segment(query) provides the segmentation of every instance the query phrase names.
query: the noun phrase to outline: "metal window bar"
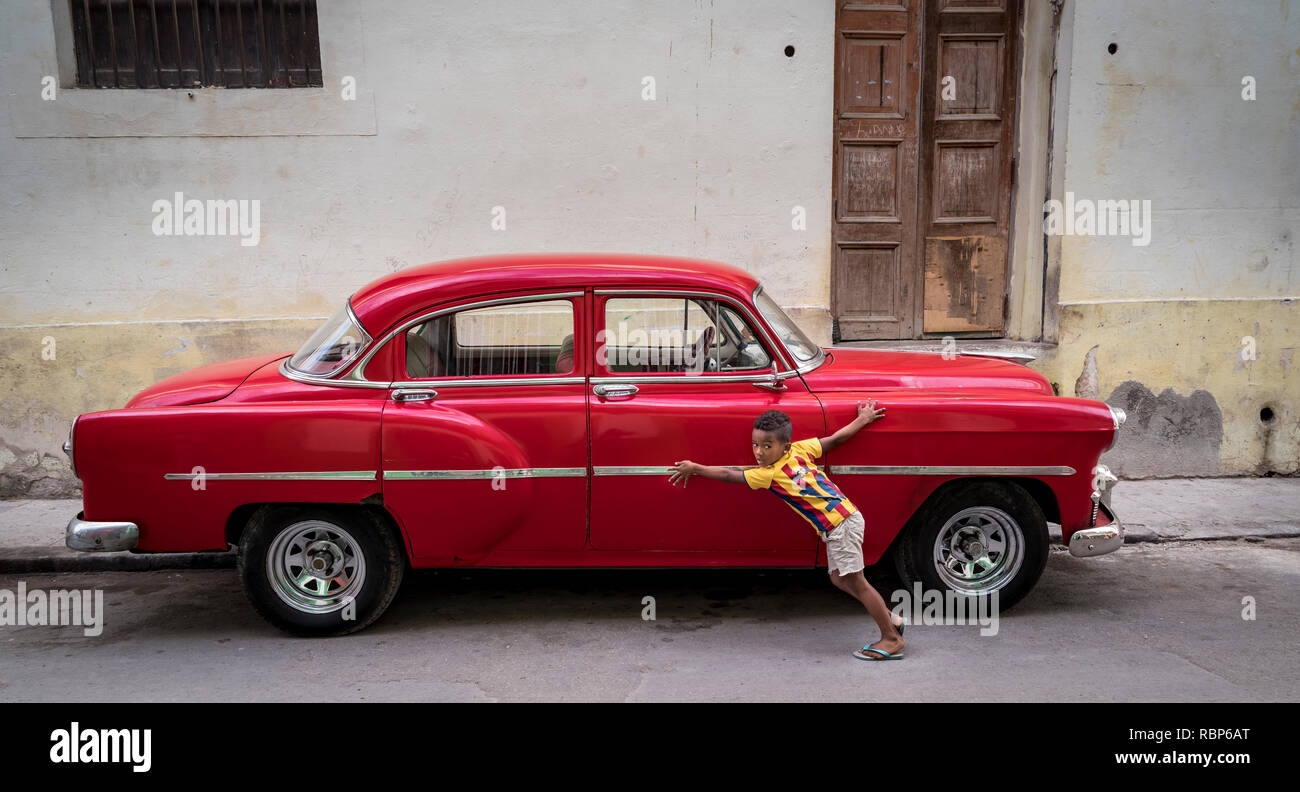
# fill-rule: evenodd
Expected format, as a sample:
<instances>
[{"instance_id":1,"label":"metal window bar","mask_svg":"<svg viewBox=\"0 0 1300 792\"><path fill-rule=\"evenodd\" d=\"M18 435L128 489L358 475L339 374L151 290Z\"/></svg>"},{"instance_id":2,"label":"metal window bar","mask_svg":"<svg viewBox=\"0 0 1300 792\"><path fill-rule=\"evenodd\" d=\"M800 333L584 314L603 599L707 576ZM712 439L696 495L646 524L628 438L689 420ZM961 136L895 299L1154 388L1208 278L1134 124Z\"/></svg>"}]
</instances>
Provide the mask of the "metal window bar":
<instances>
[{"instance_id":1,"label":"metal window bar","mask_svg":"<svg viewBox=\"0 0 1300 792\"><path fill-rule=\"evenodd\" d=\"M323 87L316 0L68 0L73 32L77 87L93 88L188 88L205 86L235 88Z\"/></svg>"}]
</instances>

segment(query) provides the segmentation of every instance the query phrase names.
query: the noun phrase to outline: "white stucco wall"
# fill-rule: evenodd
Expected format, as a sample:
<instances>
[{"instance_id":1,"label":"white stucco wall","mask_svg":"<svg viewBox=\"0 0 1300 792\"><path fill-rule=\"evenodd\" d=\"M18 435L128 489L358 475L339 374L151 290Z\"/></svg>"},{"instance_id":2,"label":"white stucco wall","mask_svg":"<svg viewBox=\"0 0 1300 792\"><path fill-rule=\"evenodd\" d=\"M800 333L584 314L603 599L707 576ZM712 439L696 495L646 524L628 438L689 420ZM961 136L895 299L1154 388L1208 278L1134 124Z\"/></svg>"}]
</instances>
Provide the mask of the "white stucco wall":
<instances>
[{"instance_id":1,"label":"white stucco wall","mask_svg":"<svg viewBox=\"0 0 1300 792\"><path fill-rule=\"evenodd\" d=\"M1300 270L1294 233L1300 222L1300 5L1286 0L1143 0L1074 0L1065 186L1079 199L1150 199L1154 226L1149 246L1133 246L1128 238L1071 236L1062 240L1061 302L1164 298L1271 298L1300 296ZM1242 100L1244 76L1256 79L1256 100Z\"/></svg>"},{"instance_id":2,"label":"white stucco wall","mask_svg":"<svg viewBox=\"0 0 1300 792\"><path fill-rule=\"evenodd\" d=\"M822 308L803 318L827 338L833 39L833 3L802 0L590 0L557 4L510 0L483 3L319 2L325 88L318 91L164 91L63 91L53 103L40 101L41 75L59 73L50 0L25 0L0 7L0 24L7 32L2 80L9 107L0 132L0 184L6 204L0 220L0 322L4 325L126 320L324 316L366 280L397 268L447 257L493 252L576 250L683 254L733 262L760 274L784 305ZM242 247L231 237L157 237L150 230L152 202L180 191L192 198L260 199L262 236L258 247ZM342 103L338 87L344 74L357 78L359 101ZM791 209L798 204L808 211L808 231L791 230ZM490 229L493 206L506 207L506 231ZM642 77L656 79L656 101L642 101Z\"/></svg>"},{"instance_id":3,"label":"white stucco wall","mask_svg":"<svg viewBox=\"0 0 1300 792\"><path fill-rule=\"evenodd\" d=\"M1294 473L1300 465L1300 373L1294 369L1300 341L1300 277L1296 241L1300 219L1300 4L1289 0L1065 0L1058 51L1056 142L1053 199L1149 201L1152 228L1148 245L1134 245L1132 236L1066 236L1049 241L1049 265L1059 271L1058 344L1036 363L1066 394L1105 399L1131 415L1114 450L1102 458L1124 477L1233 474ZM1254 78L1255 99L1243 99L1245 77Z\"/></svg>"},{"instance_id":4,"label":"white stucco wall","mask_svg":"<svg viewBox=\"0 0 1300 792\"><path fill-rule=\"evenodd\" d=\"M428 261L489 253L544 251L615 251L685 255L731 262L754 271L815 339L828 344L834 4L828 0L623 0L454 2L318 0L324 88L281 90L79 90L68 86L72 75L64 0L16 0L0 4L0 359L0 495L73 495L76 484L59 449L76 414L119 407L134 393L159 379L209 362L295 348L351 293L376 276ZM192 200L260 200L261 242L246 248L233 236L156 236L152 206L179 193ZM63 78L53 102L41 96L44 75ZM790 228L795 206L807 212L807 231ZM356 101L340 97L344 77L355 78ZM505 208L505 230L493 230L493 207ZM642 100L645 77L655 79L655 101Z\"/></svg>"}]
</instances>

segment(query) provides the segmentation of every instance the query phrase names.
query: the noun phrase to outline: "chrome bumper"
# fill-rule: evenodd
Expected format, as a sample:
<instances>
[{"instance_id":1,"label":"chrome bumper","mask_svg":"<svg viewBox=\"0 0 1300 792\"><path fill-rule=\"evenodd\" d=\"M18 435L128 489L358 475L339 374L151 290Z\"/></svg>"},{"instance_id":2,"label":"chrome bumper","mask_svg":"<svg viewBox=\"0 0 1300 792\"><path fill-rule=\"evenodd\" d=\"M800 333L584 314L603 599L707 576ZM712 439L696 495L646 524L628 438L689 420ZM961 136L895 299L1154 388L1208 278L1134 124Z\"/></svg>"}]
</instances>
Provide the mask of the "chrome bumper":
<instances>
[{"instance_id":1,"label":"chrome bumper","mask_svg":"<svg viewBox=\"0 0 1300 792\"><path fill-rule=\"evenodd\" d=\"M134 549L138 545L139 534L138 525L130 522L106 522L88 521L81 519L84 512L71 519L66 528L66 546L71 549L82 551L117 551Z\"/></svg>"},{"instance_id":2,"label":"chrome bumper","mask_svg":"<svg viewBox=\"0 0 1300 792\"><path fill-rule=\"evenodd\" d=\"M1109 525L1079 530L1072 535L1069 542L1069 552L1076 557L1091 557L1107 554L1117 550L1124 544L1124 530L1120 521L1103 502L1100 507L1112 521Z\"/></svg>"}]
</instances>

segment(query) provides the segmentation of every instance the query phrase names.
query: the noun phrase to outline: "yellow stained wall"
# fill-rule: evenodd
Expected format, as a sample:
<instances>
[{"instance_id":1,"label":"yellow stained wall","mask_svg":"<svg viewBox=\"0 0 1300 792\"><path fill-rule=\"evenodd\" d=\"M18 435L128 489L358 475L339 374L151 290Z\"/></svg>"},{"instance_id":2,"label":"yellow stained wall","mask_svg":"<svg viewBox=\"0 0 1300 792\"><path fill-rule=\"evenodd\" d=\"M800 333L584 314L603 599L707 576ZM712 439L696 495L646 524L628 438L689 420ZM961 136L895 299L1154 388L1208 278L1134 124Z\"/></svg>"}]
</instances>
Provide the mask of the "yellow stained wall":
<instances>
[{"instance_id":1,"label":"yellow stained wall","mask_svg":"<svg viewBox=\"0 0 1300 792\"><path fill-rule=\"evenodd\" d=\"M296 350L320 323L320 319L266 320L94 324L0 328L0 468L0 495L45 497L74 496L80 489L60 448L76 415L88 412L121 408L132 395L161 379L202 365L245 356Z\"/></svg>"},{"instance_id":2,"label":"yellow stained wall","mask_svg":"<svg viewBox=\"0 0 1300 792\"><path fill-rule=\"evenodd\" d=\"M1123 383L1139 383L1157 396L1172 388L1165 401L1182 407L1171 416L1168 408L1146 415L1133 409L1114 449L1103 459L1122 475L1141 476L1296 473L1300 456L1300 373L1295 372L1299 305L1295 300L1221 300L1113 302L1072 304L1060 306L1061 340L1032 366L1059 385L1061 395L1098 398L1123 408L1123 399L1112 398ZM1197 391L1207 392L1219 410L1217 417L1204 396L1195 404L1185 402ZM1212 434L1216 423L1221 427L1221 438L1189 436ZM1270 421L1260 420L1265 407L1274 413ZM1096 347L1095 366L1087 361L1092 347ZM1248 359L1253 338L1255 359Z\"/></svg>"}]
</instances>

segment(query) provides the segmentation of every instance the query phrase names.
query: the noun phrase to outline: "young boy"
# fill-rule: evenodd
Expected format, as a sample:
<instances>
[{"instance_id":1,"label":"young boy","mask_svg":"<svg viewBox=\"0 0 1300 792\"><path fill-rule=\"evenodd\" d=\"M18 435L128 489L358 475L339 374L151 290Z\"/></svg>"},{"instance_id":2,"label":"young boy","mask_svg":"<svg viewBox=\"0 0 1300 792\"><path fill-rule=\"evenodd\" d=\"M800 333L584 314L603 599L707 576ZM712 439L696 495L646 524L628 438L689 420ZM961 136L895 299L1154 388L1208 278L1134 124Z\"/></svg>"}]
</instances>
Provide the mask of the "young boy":
<instances>
[{"instance_id":1,"label":"young boy","mask_svg":"<svg viewBox=\"0 0 1300 792\"><path fill-rule=\"evenodd\" d=\"M692 474L721 481L747 484L750 489L769 489L811 523L826 546L829 572L834 585L862 602L881 631L881 640L854 652L855 657L865 660L903 659L903 622L896 624L883 599L865 579L863 553L864 519L859 511L812 461L845 442L865 426L883 417L886 410L871 399L866 406L859 402L857 418L827 438L810 438L792 443L792 423L787 413L769 409L755 420L752 433L752 446L757 465L743 468L700 465L689 460L676 462L669 481L674 485L680 480L684 487Z\"/></svg>"}]
</instances>

